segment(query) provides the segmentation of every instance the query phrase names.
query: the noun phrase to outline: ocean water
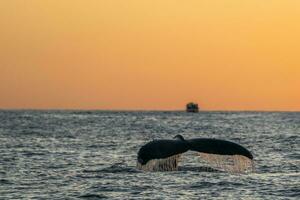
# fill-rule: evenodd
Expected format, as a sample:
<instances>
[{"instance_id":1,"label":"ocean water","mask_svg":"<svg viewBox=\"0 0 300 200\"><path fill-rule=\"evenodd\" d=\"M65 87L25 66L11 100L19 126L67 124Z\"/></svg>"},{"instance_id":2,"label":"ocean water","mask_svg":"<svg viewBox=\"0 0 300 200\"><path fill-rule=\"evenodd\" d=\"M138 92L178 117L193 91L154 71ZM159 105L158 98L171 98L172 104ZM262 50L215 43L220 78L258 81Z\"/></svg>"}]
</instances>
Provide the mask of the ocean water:
<instances>
[{"instance_id":1,"label":"ocean water","mask_svg":"<svg viewBox=\"0 0 300 200\"><path fill-rule=\"evenodd\" d=\"M294 112L202 112L198 113L172 112L115 112L93 111L0 111L0 199L159 199L300 199L300 113ZM254 156L256 170L252 173L240 174L221 172L206 172L203 168L204 163L191 153L187 153L180 164L180 170L169 172L144 172L136 169L136 158L139 148L145 143L154 139L168 139L173 137L177 134L182 134L185 138L208 137L230 140L238 143L249 149Z\"/></svg>"}]
</instances>

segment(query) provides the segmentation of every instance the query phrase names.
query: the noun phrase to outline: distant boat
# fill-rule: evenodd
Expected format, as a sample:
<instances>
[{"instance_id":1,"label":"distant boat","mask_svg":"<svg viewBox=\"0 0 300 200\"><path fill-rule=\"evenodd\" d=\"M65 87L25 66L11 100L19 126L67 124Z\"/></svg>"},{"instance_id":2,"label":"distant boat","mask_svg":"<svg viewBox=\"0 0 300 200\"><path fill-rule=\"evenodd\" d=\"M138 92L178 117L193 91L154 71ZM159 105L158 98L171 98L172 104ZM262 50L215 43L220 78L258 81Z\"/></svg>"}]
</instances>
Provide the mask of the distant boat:
<instances>
[{"instance_id":1,"label":"distant boat","mask_svg":"<svg viewBox=\"0 0 300 200\"><path fill-rule=\"evenodd\" d=\"M187 104L186 107L186 112L191 112L195 113L199 112L199 109L198 104L191 102Z\"/></svg>"}]
</instances>

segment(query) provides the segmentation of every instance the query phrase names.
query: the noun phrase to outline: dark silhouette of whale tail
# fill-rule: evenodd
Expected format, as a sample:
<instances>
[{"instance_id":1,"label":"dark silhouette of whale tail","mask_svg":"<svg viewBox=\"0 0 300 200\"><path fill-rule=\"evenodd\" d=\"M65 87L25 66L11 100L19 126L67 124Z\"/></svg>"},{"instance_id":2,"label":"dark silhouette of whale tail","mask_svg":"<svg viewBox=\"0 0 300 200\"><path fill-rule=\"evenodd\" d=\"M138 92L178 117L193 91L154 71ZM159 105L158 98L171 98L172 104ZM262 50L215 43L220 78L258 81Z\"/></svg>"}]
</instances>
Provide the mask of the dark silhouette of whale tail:
<instances>
[{"instance_id":1,"label":"dark silhouette of whale tail","mask_svg":"<svg viewBox=\"0 0 300 200\"><path fill-rule=\"evenodd\" d=\"M219 170L227 171L232 172L240 172L249 171L253 170L253 155L247 149L240 145L236 143L224 140L207 138L199 138L195 139L185 140L182 135L177 135L171 140L154 140L148 143L141 147L138 153L137 168L142 170L149 171L171 171L178 170L178 164L180 160L182 154L190 150L196 152L199 157L204 161L211 166Z\"/></svg>"}]
</instances>

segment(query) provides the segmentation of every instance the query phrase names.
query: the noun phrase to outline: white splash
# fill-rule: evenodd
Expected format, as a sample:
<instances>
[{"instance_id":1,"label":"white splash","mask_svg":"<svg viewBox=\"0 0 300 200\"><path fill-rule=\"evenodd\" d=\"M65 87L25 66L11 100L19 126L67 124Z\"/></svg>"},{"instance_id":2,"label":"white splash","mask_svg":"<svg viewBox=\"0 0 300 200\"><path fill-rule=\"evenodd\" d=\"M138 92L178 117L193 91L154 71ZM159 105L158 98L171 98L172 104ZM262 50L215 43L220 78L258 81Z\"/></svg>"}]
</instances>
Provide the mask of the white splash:
<instances>
[{"instance_id":1,"label":"white splash","mask_svg":"<svg viewBox=\"0 0 300 200\"><path fill-rule=\"evenodd\" d=\"M241 155L222 155L203 153L197 153L198 157L199 155L202 161L203 160L210 166L218 170L233 173L240 173L253 172L254 170L254 164L253 160Z\"/></svg>"},{"instance_id":2,"label":"white splash","mask_svg":"<svg viewBox=\"0 0 300 200\"><path fill-rule=\"evenodd\" d=\"M178 164L180 160L181 154L179 154L167 158L161 159L155 159L148 161L145 165L141 165L138 161L137 164L137 169L145 171L177 171L178 169Z\"/></svg>"},{"instance_id":3,"label":"white splash","mask_svg":"<svg viewBox=\"0 0 300 200\"><path fill-rule=\"evenodd\" d=\"M202 153L198 153L196 154L200 157L201 161L204 161L207 165L207 171L211 171L212 168L217 170L220 171L224 171L232 173L240 173L253 172L254 170L254 164L253 160L241 155L222 155ZM145 171L177 171L178 169L178 163L180 162L181 158L181 154L179 154L167 158L161 159L154 159L147 162L147 164L143 165L141 165L138 161L137 164L137 169Z\"/></svg>"}]
</instances>

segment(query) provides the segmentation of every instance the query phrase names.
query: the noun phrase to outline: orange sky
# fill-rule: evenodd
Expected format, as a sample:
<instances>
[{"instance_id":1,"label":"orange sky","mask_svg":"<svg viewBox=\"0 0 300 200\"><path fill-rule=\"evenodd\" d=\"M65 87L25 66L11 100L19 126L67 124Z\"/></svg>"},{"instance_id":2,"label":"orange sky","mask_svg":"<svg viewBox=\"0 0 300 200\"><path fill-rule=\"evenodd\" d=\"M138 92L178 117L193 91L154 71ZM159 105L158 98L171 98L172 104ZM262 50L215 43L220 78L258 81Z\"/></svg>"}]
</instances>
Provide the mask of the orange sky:
<instances>
[{"instance_id":1,"label":"orange sky","mask_svg":"<svg viewBox=\"0 0 300 200\"><path fill-rule=\"evenodd\" d=\"M87 1L81 0L0 0L0 109L19 108L53 109L57 108L74 109L143 109L152 110L184 109L185 104L190 101L197 101L204 110L300 110L300 0L273 0L269 1L255 0L244 1L236 0L191 0L187 1L167 0L91 0Z\"/></svg>"}]
</instances>

